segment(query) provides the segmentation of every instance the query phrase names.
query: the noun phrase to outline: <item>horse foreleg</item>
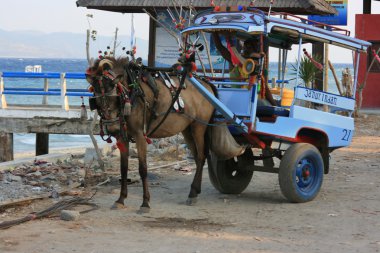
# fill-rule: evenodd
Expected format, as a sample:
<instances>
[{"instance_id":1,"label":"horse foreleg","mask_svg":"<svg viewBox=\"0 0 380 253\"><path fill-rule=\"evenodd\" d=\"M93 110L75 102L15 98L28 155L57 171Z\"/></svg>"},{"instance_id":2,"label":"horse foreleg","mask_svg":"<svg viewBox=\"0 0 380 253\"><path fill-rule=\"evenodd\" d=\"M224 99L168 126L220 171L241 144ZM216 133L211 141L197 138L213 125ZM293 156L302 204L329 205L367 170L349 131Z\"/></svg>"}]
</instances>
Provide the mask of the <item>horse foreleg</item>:
<instances>
[{"instance_id":1,"label":"horse foreleg","mask_svg":"<svg viewBox=\"0 0 380 253\"><path fill-rule=\"evenodd\" d=\"M140 208L140 212L149 212L150 210L150 196L147 177L148 176L147 171L147 164L146 160L147 160L146 156L147 152L147 144L145 139L143 135L141 133L136 139L136 146L138 154L139 166L139 173L143 186L143 200L142 204Z\"/></svg>"},{"instance_id":2,"label":"horse foreleg","mask_svg":"<svg viewBox=\"0 0 380 253\"><path fill-rule=\"evenodd\" d=\"M115 209L124 207L124 201L127 197L128 193L127 185L128 181L127 177L128 175L128 169L129 149L129 142L125 142L127 143L123 143L126 149L127 150L120 151L120 164L121 182L121 186L120 195L118 199L114 204L114 205L111 207Z\"/></svg>"},{"instance_id":3,"label":"horse foreleg","mask_svg":"<svg viewBox=\"0 0 380 253\"><path fill-rule=\"evenodd\" d=\"M196 172L193 180L188 198L186 202L187 205L194 205L197 201L197 197L201 192L201 185L202 181L203 167L205 163L205 156L204 151L205 147L205 143L204 141L206 128L203 126L197 125L199 126L194 126L190 127L183 132L186 141L193 154L196 164Z\"/></svg>"}]
</instances>

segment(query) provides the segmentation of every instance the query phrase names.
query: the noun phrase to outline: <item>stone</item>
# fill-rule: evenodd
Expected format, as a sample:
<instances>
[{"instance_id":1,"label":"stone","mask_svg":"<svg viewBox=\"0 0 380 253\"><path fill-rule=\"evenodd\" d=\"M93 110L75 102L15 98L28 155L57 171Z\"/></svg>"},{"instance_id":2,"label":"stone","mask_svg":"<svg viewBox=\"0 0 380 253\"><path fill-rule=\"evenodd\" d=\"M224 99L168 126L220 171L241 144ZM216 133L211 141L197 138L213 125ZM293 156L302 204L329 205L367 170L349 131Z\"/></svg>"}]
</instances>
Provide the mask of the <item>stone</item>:
<instances>
[{"instance_id":1,"label":"stone","mask_svg":"<svg viewBox=\"0 0 380 253\"><path fill-rule=\"evenodd\" d=\"M170 146L170 142L169 144L165 139L161 139L158 143L158 148L164 148Z\"/></svg>"},{"instance_id":2,"label":"stone","mask_svg":"<svg viewBox=\"0 0 380 253\"><path fill-rule=\"evenodd\" d=\"M137 150L136 148L130 148L129 151L129 156L134 158L138 157Z\"/></svg>"},{"instance_id":3,"label":"stone","mask_svg":"<svg viewBox=\"0 0 380 253\"><path fill-rule=\"evenodd\" d=\"M62 210L60 216L61 220L70 221L74 221L79 219L80 215L81 214L77 211L67 210Z\"/></svg>"},{"instance_id":4,"label":"stone","mask_svg":"<svg viewBox=\"0 0 380 253\"><path fill-rule=\"evenodd\" d=\"M98 158L95 148L86 148L85 153L84 159L83 159L85 163L88 163L94 161L92 160L97 160ZM99 148L99 150L101 154L102 156L103 154L103 149L101 148Z\"/></svg>"},{"instance_id":5,"label":"stone","mask_svg":"<svg viewBox=\"0 0 380 253\"><path fill-rule=\"evenodd\" d=\"M37 172L33 172L26 175L29 177L40 178L42 175L43 174L39 171L35 171Z\"/></svg>"},{"instance_id":6,"label":"stone","mask_svg":"<svg viewBox=\"0 0 380 253\"><path fill-rule=\"evenodd\" d=\"M13 182L22 182L22 178L19 176L17 176L10 174L8 176L8 181Z\"/></svg>"}]
</instances>

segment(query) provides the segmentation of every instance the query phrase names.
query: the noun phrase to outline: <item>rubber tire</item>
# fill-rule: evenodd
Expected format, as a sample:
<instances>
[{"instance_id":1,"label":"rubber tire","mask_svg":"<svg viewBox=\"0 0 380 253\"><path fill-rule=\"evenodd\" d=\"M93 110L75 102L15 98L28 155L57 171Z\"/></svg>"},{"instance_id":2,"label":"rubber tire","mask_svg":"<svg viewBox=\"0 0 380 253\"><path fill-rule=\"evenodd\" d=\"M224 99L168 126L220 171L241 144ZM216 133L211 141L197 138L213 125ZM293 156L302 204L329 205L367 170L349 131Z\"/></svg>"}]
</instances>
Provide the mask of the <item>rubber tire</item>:
<instances>
[{"instance_id":1,"label":"rubber tire","mask_svg":"<svg viewBox=\"0 0 380 253\"><path fill-rule=\"evenodd\" d=\"M307 202L313 200L318 194L323 183L324 165L322 157L318 149L313 145L306 143L296 143L286 150L280 164L279 175L279 182L282 193L290 202L299 203ZM305 161L313 167L309 173L311 176L311 183L305 187L300 186L297 182L297 166L301 161Z\"/></svg>"},{"instance_id":2,"label":"rubber tire","mask_svg":"<svg viewBox=\"0 0 380 253\"><path fill-rule=\"evenodd\" d=\"M251 149L247 149L243 155L237 157L238 161L236 162L234 158L227 160L219 160L215 154L211 152L207 160L208 162L208 167L209 177L212 184L218 191L224 194L239 194L245 190L249 184L252 178L253 174L253 170L249 170L249 166L253 166L254 164L252 159L253 154Z\"/></svg>"}]
</instances>

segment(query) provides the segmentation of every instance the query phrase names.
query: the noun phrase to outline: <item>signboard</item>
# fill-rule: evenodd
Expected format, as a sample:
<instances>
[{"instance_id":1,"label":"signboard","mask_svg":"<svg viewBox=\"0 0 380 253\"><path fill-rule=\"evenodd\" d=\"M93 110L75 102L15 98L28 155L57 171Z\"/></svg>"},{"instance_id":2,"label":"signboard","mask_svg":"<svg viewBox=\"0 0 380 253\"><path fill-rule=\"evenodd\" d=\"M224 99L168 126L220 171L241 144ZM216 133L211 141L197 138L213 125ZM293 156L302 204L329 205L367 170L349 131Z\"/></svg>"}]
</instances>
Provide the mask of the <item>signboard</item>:
<instances>
[{"instance_id":1,"label":"signboard","mask_svg":"<svg viewBox=\"0 0 380 253\"><path fill-rule=\"evenodd\" d=\"M154 63L156 67L169 67L176 63L179 56L179 45L177 39L181 37L180 31L176 30L177 34L177 38L175 38L168 33L164 28L157 24L156 31L155 57L155 61ZM224 64L224 60L217 50L211 38L211 35L206 33L205 36L210 49L211 61L215 70L221 70ZM172 30L174 31L174 25L172 20L167 11L158 11L157 19L167 27L173 28ZM203 36L200 36L199 43L201 43L205 46L203 51L198 53L206 69L210 70L210 66L207 54L206 47L206 43L203 38ZM201 65L197 57L196 63L200 72L201 70ZM225 67L228 68L228 62ZM187 16L186 14L183 15Z\"/></svg>"},{"instance_id":2,"label":"signboard","mask_svg":"<svg viewBox=\"0 0 380 253\"><path fill-rule=\"evenodd\" d=\"M324 92L306 88L298 86L295 93L295 98L320 104L322 104L341 108L349 110L354 110L355 106L355 99L340 96L329 93Z\"/></svg>"},{"instance_id":3,"label":"signboard","mask_svg":"<svg viewBox=\"0 0 380 253\"><path fill-rule=\"evenodd\" d=\"M328 3L337 10L338 14L334 15L310 15L309 14L308 19L318 22L324 23L330 25L336 25L347 26L347 12L348 0L326 0L327 4Z\"/></svg>"}]
</instances>

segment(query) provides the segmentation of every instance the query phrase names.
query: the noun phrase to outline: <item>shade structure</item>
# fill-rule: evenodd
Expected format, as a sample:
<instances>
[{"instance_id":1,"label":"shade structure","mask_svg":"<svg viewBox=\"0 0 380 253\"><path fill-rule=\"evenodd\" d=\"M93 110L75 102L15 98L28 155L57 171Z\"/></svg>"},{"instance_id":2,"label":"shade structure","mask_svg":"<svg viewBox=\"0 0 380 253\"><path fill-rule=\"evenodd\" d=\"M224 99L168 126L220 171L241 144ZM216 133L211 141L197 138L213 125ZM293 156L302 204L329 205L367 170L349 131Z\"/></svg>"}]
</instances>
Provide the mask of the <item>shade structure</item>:
<instances>
[{"instance_id":1,"label":"shade structure","mask_svg":"<svg viewBox=\"0 0 380 253\"><path fill-rule=\"evenodd\" d=\"M149 9L158 8L166 8L180 5L184 6L188 6L191 0L79 0L76 2L78 7L85 7L89 9L94 9L117 12L126 13L136 12L134 13L142 12L143 8ZM315 14L335 14L336 10L324 0L275 0L271 10L281 12L287 12L293 14L302 14L306 15ZM239 5L248 6L251 2L251 0L215 0L214 3L222 6L235 6ZM196 8L202 9L203 8L210 8L210 1L206 0L193 0L192 5ZM270 1L268 0L255 0L254 6L265 11L269 9Z\"/></svg>"}]
</instances>

